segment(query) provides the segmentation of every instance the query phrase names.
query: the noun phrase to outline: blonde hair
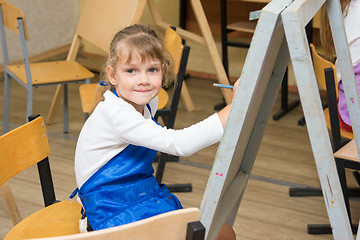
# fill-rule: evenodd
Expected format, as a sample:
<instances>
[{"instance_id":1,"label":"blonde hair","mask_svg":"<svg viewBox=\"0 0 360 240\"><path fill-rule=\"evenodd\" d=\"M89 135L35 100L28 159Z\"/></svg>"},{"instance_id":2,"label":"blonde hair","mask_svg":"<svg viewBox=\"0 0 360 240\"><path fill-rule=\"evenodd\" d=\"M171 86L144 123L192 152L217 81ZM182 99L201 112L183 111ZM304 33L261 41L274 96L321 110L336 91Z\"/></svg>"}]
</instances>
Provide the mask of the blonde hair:
<instances>
[{"instance_id":1,"label":"blonde hair","mask_svg":"<svg viewBox=\"0 0 360 240\"><path fill-rule=\"evenodd\" d=\"M320 36L320 40L325 52L325 57L329 59L333 59L335 55L335 50L329 21L327 13L326 4L324 4L321 9L321 19ZM344 16L346 16L348 8L350 4L351 0L340 0L341 9Z\"/></svg>"},{"instance_id":2,"label":"blonde hair","mask_svg":"<svg viewBox=\"0 0 360 240\"><path fill-rule=\"evenodd\" d=\"M104 100L103 94L104 94L106 90L114 90L115 88L110 82L106 73L106 67L109 66L116 70L116 64L120 61L127 63L131 62L134 52L140 56L142 62L152 59L160 60L163 72L163 85L166 84L167 79L169 79L169 73L173 75L173 62L170 55L164 46L163 42L159 37L154 30L147 26L136 24L125 28L115 34L110 45L110 49L101 77L102 84L97 87L97 100L91 111L91 114L99 102ZM128 59L121 59L125 57Z\"/></svg>"}]
</instances>

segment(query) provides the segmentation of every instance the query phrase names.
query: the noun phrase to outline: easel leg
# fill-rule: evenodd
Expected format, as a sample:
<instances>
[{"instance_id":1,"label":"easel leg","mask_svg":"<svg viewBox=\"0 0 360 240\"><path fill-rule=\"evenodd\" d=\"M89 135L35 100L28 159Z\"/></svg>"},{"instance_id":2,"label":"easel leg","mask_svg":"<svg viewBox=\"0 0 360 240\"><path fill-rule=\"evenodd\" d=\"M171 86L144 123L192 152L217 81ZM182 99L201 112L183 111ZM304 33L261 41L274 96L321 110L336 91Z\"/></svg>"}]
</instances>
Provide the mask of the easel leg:
<instances>
[{"instance_id":1,"label":"easel leg","mask_svg":"<svg viewBox=\"0 0 360 240\"><path fill-rule=\"evenodd\" d=\"M15 225L21 221L22 219L20 215L19 211L15 202L15 199L13 195L12 191L8 182L5 182L0 188L1 194L3 195L4 201L9 213L10 217L12 221L13 225Z\"/></svg>"},{"instance_id":2,"label":"easel leg","mask_svg":"<svg viewBox=\"0 0 360 240\"><path fill-rule=\"evenodd\" d=\"M273 55L269 62L275 63L275 67L269 71L271 67L267 69L269 77L258 90L254 84L255 89L249 88L248 91L251 91L253 96L263 96L256 105L252 105L253 112L247 114L243 121L249 123L250 121L246 119L255 117L254 127L247 126L246 129L251 127L250 135L248 140L241 139L229 155L229 145L233 146L232 142L234 138L240 138L241 130L234 130L242 124L240 123L235 127L225 131L223 140L220 145L214 164L201 206L201 221L208 230L207 239L215 239L215 237L225 222L229 222L234 218L234 214L237 210L246 187L261 141L260 140L264 134L269 117L282 79L289 60L289 54L287 50L287 45L284 36L280 36L274 44L274 48L280 48L278 55ZM219 172L224 172L224 166L225 162L228 170L226 174L226 179L231 179L227 189L219 189ZM241 111L239 105L234 105L232 111ZM228 122L232 121L232 114L230 114ZM231 160L224 161L225 156ZM213 202L218 202L215 208ZM216 160L221 159L221 164ZM243 138L247 137L244 132Z\"/></svg>"},{"instance_id":3,"label":"easel leg","mask_svg":"<svg viewBox=\"0 0 360 240\"><path fill-rule=\"evenodd\" d=\"M51 124L53 123L56 116L57 111L60 104L60 103L62 96L63 87L62 85L58 85L52 102L47 118L46 122L47 124Z\"/></svg>"}]
</instances>

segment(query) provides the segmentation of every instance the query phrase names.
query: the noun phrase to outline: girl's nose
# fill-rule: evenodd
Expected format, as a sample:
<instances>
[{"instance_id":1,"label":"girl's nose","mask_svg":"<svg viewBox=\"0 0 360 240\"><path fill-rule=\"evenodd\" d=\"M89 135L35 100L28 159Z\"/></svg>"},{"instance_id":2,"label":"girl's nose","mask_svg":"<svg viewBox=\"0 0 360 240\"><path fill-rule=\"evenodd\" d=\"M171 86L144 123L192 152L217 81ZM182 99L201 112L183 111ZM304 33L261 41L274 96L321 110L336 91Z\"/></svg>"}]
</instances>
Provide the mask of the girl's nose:
<instances>
[{"instance_id":1,"label":"girl's nose","mask_svg":"<svg viewBox=\"0 0 360 240\"><path fill-rule=\"evenodd\" d=\"M149 78L147 74L145 73L141 73L143 74L140 74L137 84L138 85L144 85L149 83Z\"/></svg>"}]
</instances>

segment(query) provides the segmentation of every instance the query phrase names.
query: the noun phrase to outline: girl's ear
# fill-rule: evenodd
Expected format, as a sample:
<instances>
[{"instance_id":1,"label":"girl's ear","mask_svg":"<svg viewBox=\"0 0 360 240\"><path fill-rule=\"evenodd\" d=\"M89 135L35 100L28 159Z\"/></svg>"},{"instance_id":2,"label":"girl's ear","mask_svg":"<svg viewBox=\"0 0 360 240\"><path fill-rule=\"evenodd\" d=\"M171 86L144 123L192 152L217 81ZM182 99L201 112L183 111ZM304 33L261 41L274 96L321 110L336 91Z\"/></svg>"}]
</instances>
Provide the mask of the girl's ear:
<instances>
[{"instance_id":1,"label":"girl's ear","mask_svg":"<svg viewBox=\"0 0 360 240\"><path fill-rule=\"evenodd\" d=\"M112 85L116 85L115 72L114 68L112 66L108 65L106 68L106 73L109 80Z\"/></svg>"}]
</instances>

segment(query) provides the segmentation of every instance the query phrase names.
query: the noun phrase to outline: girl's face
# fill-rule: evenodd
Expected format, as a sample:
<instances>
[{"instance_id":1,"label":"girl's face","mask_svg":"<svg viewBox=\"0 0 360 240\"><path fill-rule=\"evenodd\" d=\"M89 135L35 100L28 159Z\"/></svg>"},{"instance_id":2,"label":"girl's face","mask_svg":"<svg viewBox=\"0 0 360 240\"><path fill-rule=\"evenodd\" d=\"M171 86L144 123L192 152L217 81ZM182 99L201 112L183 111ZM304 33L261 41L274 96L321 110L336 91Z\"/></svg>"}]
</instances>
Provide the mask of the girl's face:
<instances>
[{"instance_id":1,"label":"girl's face","mask_svg":"<svg viewBox=\"0 0 360 240\"><path fill-rule=\"evenodd\" d=\"M117 93L121 98L129 103L138 111L143 114L144 106L160 92L163 74L162 67L160 60L152 59L148 59L141 61L140 55L136 51L132 53L132 57L130 62L126 64L127 56L123 56L120 58L125 60L116 62L115 70L112 66L107 66L106 70L111 84L114 85Z\"/></svg>"}]
</instances>

